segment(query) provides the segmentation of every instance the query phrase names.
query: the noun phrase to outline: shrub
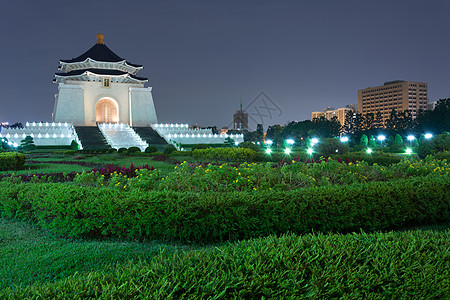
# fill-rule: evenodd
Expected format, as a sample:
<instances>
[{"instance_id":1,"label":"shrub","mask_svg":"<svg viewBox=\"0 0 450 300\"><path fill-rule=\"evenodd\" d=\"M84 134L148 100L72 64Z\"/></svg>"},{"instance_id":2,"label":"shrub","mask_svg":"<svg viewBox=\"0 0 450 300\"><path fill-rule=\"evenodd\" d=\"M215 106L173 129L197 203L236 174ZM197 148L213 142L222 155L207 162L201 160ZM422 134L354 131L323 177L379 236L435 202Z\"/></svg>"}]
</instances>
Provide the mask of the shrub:
<instances>
[{"instance_id":1,"label":"shrub","mask_svg":"<svg viewBox=\"0 0 450 300\"><path fill-rule=\"evenodd\" d=\"M304 234L312 231L327 232L349 232L363 230L371 231L386 230L408 225L437 224L450 221L450 182L441 176L430 176L385 182L376 182L339 186L326 186L318 188L298 189L287 192L276 192L266 191L221 193L213 192L200 193L194 192L150 191L139 189L129 191L121 185L121 189L112 189L64 184L23 184L19 185L0 183L0 210L3 215L36 220L43 227L62 235L92 237L112 236L124 238L180 240L198 242L212 242L245 239L261 236L291 232L298 234Z\"/></svg>"},{"instance_id":2,"label":"shrub","mask_svg":"<svg viewBox=\"0 0 450 300\"><path fill-rule=\"evenodd\" d=\"M126 148L120 148L116 151L119 153L123 154L127 154L127 152L128 152Z\"/></svg>"},{"instance_id":3,"label":"shrub","mask_svg":"<svg viewBox=\"0 0 450 300\"><path fill-rule=\"evenodd\" d=\"M327 157L331 155L342 154L344 154L348 152L348 145L345 143L340 142L338 139L334 138L325 138L327 139L322 139L321 141L318 145L316 150L318 154Z\"/></svg>"},{"instance_id":4,"label":"shrub","mask_svg":"<svg viewBox=\"0 0 450 300\"><path fill-rule=\"evenodd\" d=\"M158 152L158 151L157 147L153 146L150 146L145 149L145 153L153 153Z\"/></svg>"},{"instance_id":5,"label":"shrub","mask_svg":"<svg viewBox=\"0 0 450 300\"><path fill-rule=\"evenodd\" d=\"M72 140L71 145L71 149L75 151L78 151L79 149L79 144L74 140Z\"/></svg>"},{"instance_id":6,"label":"shrub","mask_svg":"<svg viewBox=\"0 0 450 300\"><path fill-rule=\"evenodd\" d=\"M21 153L13 152L3 152L5 153L0 153L0 171L11 170L18 170L23 169L23 167L25 163L25 155Z\"/></svg>"},{"instance_id":7,"label":"shrub","mask_svg":"<svg viewBox=\"0 0 450 300\"><path fill-rule=\"evenodd\" d=\"M176 151L176 148L172 145L170 145L166 147L163 152L165 154L170 154L175 151Z\"/></svg>"},{"instance_id":8,"label":"shrub","mask_svg":"<svg viewBox=\"0 0 450 300\"><path fill-rule=\"evenodd\" d=\"M141 152L141 149L138 147L131 147L127 149L128 153L136 153Z\"/></svg>"},{"instance_id":9,"label":"shrub","mask_svg":"<svg viewBox=\"0 0 450 300\"><path fill-rule=\"evenodd\" d=\"M251 142L243 142L238 145L239 148L246 148L251 149L256 152L260 151L261 147Z\"/></svg>"},{"instance_id":10,"label":"shrub","mask_svg":"<svg viewBox=\"0 0 450 300\"><path fill-rule=\"evenodd\" d=\"M250 162L254 160L256 156L256 152L254 150L246 148L210 148L206 149L198 149L192 152L192 157L205 160L210 160L239 161L245 161Z\"/></svg>"},{"instance_id":11,"label":"shrub","mask_svg":"<svg viewBox=\"0 0 450 300\"><path fill-rule=\"evenodd\" d=\"M197 149L206 149L211 147L207 144L196 144L192 146L191 151L193 151Z\"/></svg>"}]
</instances>

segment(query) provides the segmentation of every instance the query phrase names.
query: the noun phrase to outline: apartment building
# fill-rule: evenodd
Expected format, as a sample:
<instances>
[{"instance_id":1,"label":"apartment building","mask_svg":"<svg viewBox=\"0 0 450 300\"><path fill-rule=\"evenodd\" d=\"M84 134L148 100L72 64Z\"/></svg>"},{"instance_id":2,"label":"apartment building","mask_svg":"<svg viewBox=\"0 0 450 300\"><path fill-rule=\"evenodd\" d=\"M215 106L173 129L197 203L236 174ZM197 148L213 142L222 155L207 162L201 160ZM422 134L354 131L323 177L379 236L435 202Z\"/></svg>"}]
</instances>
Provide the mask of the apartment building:
<instances>
[{"instance_id":1,"label":"apartment building","mask_svg":"<svg viewBox=\"0 0 450 300\"><path fill-rule=\"evenodd\" d=\"M357 110L356 109L355 105L351 104L343 108L340 108L336 109L332 107L327 108L322 111L318 111L312 112L312 116L311 119L318 118L322 117L322 116L329 120L331 120L335 115L342 126L343 124L344 126L345 118L345 117L348 111L354 112Z\"/></svg>"}]
</instances>

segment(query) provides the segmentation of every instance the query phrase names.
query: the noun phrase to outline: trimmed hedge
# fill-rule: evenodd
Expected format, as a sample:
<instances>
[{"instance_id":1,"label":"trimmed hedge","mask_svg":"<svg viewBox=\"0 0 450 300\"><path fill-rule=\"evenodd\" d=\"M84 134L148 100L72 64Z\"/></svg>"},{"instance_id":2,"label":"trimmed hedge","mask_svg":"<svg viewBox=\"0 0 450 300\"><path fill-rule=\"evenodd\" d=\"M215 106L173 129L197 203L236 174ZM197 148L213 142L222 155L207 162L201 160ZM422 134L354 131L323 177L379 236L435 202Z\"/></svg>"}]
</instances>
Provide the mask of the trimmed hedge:
<instances>
[{"instance_id":1,"label":"trimmed hedge","mask_svg":"<svg viewBox=\"0 0 450 300\"><path fill-rule=\"evenodd\" d=\"M119 265L112 271L95 271L84 274L77 274L56 282L9 288L0 291L0 298L20 299L24 298L65 299L91 298L102 299L264 299L449 299L450 293L448 258L448 242L450 235L449 230L442 232L422 231L343 235L333 234L326 235L318 234L301 236L289 235L256 239L218 247L209 247L194 251L181 251L171 256L163 251L151 261L137 261Z\"/></svg>"},{"instance_id":2,"label":"trimmed hedge","mask_svg":"<svg viewBox=\"0 0 450 300\"><path fill-rule=\"evenodd\" d=\"M291 232L302 234L313 231L328 232L350 232L362 229L370 231L389 229L407 225L433 224L450 221L450 182L446 177L436 176L429 176L385 182L374 182L368 183L293 190L288 192L259 191L249 192L206 193L134 190L125 192L116 189L81 187L69 184L26 184L16 185L0 182L0 211L3 216L35 220L42 226L63 235L93 237L110 236L142 239L146 238L204 242L212 242L243 239Z\"/></svg>"},{"instance_id":3,"label":"trimmed hedge","mask_svg":"<svg viewBox=\"0 0 450 300\"><path fill-rule=\"evenodd\" d=\"M254 150L246 148L208 148L206 149L197 149L192 152L192 156L195 158L207 160L212 160L233 161L243 161L250 162L254 160L256 156L256 152Z\"/></svg>"},{"instance_id":4,"label":"trimmed hedge","mask_svg":"<svg viewBox=\"0 0 450 300\"><path fill-rule=\"evenodd\" d=\"M18 170L23 169L23 167L25 163L25 155L21 153L15 152L3 152L1 153L0 154L0 171L11 170Z\"/></svg>"}]
</instances>

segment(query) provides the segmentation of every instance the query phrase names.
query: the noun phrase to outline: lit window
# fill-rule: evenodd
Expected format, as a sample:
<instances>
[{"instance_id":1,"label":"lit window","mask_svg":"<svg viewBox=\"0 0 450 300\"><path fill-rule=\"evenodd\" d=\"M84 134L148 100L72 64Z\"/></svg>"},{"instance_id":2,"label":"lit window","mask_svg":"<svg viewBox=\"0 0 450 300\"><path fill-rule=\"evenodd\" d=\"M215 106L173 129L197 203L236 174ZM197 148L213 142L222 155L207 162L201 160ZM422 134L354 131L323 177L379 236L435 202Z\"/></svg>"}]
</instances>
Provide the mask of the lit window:
<instances>
[{"instance_id":1,"label":"lit window","mask_svg":"<svg viewBox=\"0 0 450 300\"><path fill-rule=\"evenodd\" d=\"M110 79L108 78L103 78L103 87L110 87Z\"/></svg>"}]
</instances>

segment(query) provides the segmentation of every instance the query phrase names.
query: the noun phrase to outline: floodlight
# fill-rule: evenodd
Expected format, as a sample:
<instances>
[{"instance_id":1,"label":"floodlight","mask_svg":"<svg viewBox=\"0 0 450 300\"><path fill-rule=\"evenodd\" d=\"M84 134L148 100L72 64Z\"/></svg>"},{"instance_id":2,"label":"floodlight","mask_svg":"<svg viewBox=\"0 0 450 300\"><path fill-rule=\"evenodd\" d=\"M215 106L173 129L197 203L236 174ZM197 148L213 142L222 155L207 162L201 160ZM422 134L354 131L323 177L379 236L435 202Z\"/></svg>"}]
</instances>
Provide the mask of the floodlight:
<instances>
[{"instance_id":1,"label":"floodlight","mask_svg":"<svg viewBox=\"0 0 450 300\"><path fill-rule=\"evenodd\" d=\"M313 146L319 142L319 139L317 138L312 138L311 141L311 146Z\"/></svg>"},{"instance_id":2,"label":"floodlight","mask_svg":"<svg viewBox=\"0 0 450 300\"><path fill-rule=\"evenodd\" d=\"M266 139L265 144L270 145L274 144L273 143L273 141L271 140L267 140Z\"/></svg>"},{"instance_id":3,"label":"floodlight","mask_svg":"<svg viewBox=\"0 0 450 300\"><path fill-rule=\"evenodd\" d=\"M369 148L365 151L369 154L370 154L374 151L370 148Z\"/></svg>"},{"instance_id":4,"label":"floodlight","mask_svg":"<svg viewBox=\"0 0 450 300\"><path fill-rule=\"evenodd\" d=\"M383 142L386 138L386 136L384 135L380 135L376 138L381 142Z\"/></svg>"},{"instance_id":5,"label":"floodlight","mask_svg":"<svg viewBox=\"0 0 450 300\"><path fill-rule=\"evenodd\" d=\"M340 141L344 143L349 141L349 138L345 136L344 136L340 138Z\"/></svg>"},{"instance_id":6,"label":"floodlight","mask_svg":"<svg viewBox=\"0 0 450 300\"><path fill-rule=\"evenodd\" d=\"M285 154L290 154L291 150L290 148L287 148L284 150Z\"/></svg>"},{"instance_id":7,"label":"floodlight","mask_svg":"<svg viewBox=\"0 0 450 300\"><path fill-rule=\"evenodd\" d=\"M269 148L268 148L264 151L268 154L271 154L272 150Z\"/></svg>"},{"instance_id":8,"label":"floodlight","mask_svg":"<svg viewBox=\"0 0 450 300\"><path fill-rule=\"evenodd\" d=\"M407 138L409 141L413 141L415 138L416 137L412 135L408 135Z\"/></svg>"},{"instance_id":9,"label":"floodlight","mask_svg":"<svg viewBox=\"0 0 450 300\"><path fill-rule=\"evenodd\" d=\"M406 150L406 154L411 154L412 153L412 149L411 148L407 148Z\"/></svg>"},{"instance_id":10,"label":"floodlight","mask_svg":"<svg viewBox=\"0 0 450 300\"><path fill-rule=\"evenodd\" d=\"M307 151L308 154L312 154L313 153L313 149L312 148L308 148Z\"/></svg>"},{"instance_id":11,"label":"floodlight","mask_svg":"<svg viewBox=\"0 0 450 300\"><path fill-rule=\"evenodd\" d=\"M426 139L430 139L434 136L430 133L426 133L425 136Z\"/></svg>"},{"instance_id":12,"label":"floodlight","mask_svg":"<svg viewBox=\"0 0 450 300\"><path fill-rule=\"evenodd\" d=\"M296 142L292 139L287 139L286 142L287 144L292 145Z\"/></svg>"}]
</instances>

